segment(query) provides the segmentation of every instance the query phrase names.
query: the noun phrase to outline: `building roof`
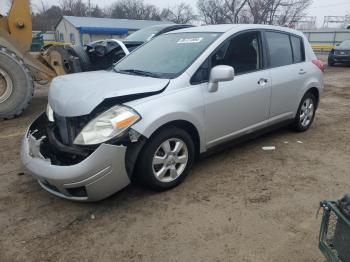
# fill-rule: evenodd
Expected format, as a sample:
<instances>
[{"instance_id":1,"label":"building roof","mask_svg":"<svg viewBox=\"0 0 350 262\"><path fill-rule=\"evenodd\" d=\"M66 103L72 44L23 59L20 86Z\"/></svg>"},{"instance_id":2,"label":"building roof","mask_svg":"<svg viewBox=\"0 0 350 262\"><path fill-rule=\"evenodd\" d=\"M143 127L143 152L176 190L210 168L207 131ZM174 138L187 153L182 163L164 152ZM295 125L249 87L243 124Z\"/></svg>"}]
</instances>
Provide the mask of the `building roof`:
<instances>
[{"instance_id":1,"label":"building roof","mask_svg":"<svg viewBox=\"0 0 350 262\"><path fill-rule=\"evenodd\" d=\"M63 19L67 20L70 23L77 28L114 28L134 30L138 30L146 27L151 26L162 24L168 24L172 22L164 21L141 20L121 19L103 18L85 17L67 16L63 16Z\"/></svg>"}]
</instances>

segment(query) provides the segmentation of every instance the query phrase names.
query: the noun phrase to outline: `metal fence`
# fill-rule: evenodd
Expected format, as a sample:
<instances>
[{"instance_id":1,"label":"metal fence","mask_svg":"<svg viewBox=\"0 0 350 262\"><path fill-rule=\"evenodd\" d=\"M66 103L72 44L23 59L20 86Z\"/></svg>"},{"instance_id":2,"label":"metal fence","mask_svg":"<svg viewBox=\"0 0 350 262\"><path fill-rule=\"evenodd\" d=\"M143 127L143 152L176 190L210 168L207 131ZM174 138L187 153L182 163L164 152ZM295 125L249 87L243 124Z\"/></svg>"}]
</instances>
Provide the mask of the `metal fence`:
<instances>
[{"instance_id":1,"label":"metal fence","mask_svg":"<svg viewBox=\"0 0 350 262\"><path fill-rule=\"evenodd\" d=\"M350 40L350 30L342 30L329 29L325 30L303 30L303 32L306 36L308 39L314 50L319 52L331 50L335 45L340 43L346 40Z\"/></svg>"}]
</instances>

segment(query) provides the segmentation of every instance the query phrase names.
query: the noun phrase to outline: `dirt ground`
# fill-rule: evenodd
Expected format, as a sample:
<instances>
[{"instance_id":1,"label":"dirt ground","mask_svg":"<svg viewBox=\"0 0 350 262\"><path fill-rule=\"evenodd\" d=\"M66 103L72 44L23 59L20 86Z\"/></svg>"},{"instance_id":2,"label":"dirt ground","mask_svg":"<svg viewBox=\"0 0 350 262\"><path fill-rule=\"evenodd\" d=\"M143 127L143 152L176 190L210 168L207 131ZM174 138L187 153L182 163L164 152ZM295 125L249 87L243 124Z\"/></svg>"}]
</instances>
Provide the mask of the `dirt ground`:
<instances>
[{"instance_id":1,"label":"dirt ground","mask_svg":"<svg viewBox=\"0 0 350 262\"><path fill-rule=\"evenodd\" d=\"M21 137L29 124L46 106L46 88L38 88L34 101L24 115L17 119L0 123L0 261L260 261L325 261L317 246L320 218L315 218L319 201L325 199L335 199L350 191L349 171L350 167L350 67L328 68L326 75L326 89L313 127L307 133L295 133L286 128L203 159L196 163L193 171L184 183L173 190L162 193L153 193L136 186L131 186L102 202L90 204L75 203L60 199L45 192L21 166L19 155ZM262 151L262 146L276 146L276 150L271 152Z\"/></svg>"}]
</instances>

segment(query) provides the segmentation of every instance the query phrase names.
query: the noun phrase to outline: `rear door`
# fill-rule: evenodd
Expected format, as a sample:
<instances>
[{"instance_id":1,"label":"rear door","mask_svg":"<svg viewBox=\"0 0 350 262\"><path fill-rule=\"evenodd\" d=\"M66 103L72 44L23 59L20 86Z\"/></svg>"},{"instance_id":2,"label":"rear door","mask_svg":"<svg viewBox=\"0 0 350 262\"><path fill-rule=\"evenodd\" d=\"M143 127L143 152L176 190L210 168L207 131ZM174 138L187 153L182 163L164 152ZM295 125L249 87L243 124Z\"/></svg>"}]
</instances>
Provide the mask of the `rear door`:
<instances>
[{"instance_id":1,"label":"rear door","mask_svg":"<svg viewBox=\"0 0 350 262\"><path fill-rule=\"evenodd\" d=\"M308 78L307 65L305 62L305 53L302 38L297 36L277 31L266 31L265 34L269 55L269 65L272 81L272 87L270 116L271 120L276 119L276 121L294 117L297 106L299 104L298 97L303 86Z\"/></svg>"}]
</instances>

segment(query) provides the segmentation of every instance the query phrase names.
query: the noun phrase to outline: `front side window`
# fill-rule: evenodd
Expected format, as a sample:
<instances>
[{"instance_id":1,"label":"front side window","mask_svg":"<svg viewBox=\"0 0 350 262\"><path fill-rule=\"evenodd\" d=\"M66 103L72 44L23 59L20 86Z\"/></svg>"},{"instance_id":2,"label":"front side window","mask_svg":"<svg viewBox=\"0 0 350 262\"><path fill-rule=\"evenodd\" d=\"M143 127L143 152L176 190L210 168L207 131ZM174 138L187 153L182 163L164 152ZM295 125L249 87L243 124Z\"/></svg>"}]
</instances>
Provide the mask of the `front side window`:
<instances>
[{"instance_id":1,"label":"front side window","mask_svg":"<svg viewBox=\"0 0 350 262\"><path fill-rule=\"evenodd\" d=\"M236 75L252 72L259 70L263 68L262 59L262 53L260 33L255 31L251 32L243 33L223 43L202 65L194 75L191 80L191 84L196 84L206 82L210 79L209 78L210 70L214 67L218 65L225 65L232 66L235 70Z\"/></svg>"},{"instance_id":2,"label":"front side window","mask_svg":"<svg viewBox=\"0 0 350 262\"><path fill-rule=\"evenodd\" d=\"M290 39L288 34L273 32L266 32L266 34L267 42L270 53L270 67L278 67L293 64L293 55L291 47Z\"/></svg>"},{"instance_id":3,"label":"front side window","mask_svg":"<svg viewBox=\"0 0 350 262\"><path fill-rule=\"evenodd\" d=\"M178 33L162 35L154 39L132 52L124 59L117 63L114 69L116 72L123 73L145 75L161 78L175 78L183 72L220 36L220 33L195 33Z\"/></svg>"}]
</instances>

